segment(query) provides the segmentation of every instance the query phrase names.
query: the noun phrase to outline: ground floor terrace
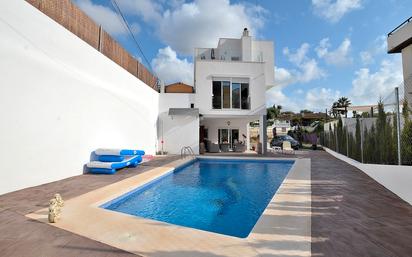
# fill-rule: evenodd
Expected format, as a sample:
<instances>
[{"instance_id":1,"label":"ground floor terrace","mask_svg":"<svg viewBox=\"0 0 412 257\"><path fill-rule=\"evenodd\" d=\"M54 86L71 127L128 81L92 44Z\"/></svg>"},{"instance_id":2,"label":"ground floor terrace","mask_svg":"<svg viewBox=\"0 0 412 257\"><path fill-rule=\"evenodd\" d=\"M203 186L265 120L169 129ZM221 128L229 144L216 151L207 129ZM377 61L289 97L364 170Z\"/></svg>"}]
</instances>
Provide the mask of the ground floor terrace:
<instances>
[{"instance_id":1,"label":"ground floor terrace","mask_svg":"<svg viewBox=\"0 0 412 257\"><path fill-rule=\"evenodd\" d=\"M266 123L266 118L263 116L254 115L244 116L211 117L203 116L199 123L199 143L205 143L206 151L211 153L224 152L247 152L252 151L262 153L262 144L267 144L267 137L261 139L259 135L263 133L268 134L263 128L263 126L254 127L252 128L250 124L257 121L261 124Z\"/></svg>"},{"instance_id":2,"label":"ground floor terrace","mask_svg":"<svg viewBox=\"0 0 412 257\"><path fill-rule=\"evenodd\" d=\"M412 251L412 206L401 199L358 169L338 159L323 151L297 151L295 158L310 159L311 204L285 201L273 208L288 214L278 218L288 219L301 213L310 213L311 256L409 256ZM10 193L0 196L0 252L2 256L137 256L131 253L41 222L27 217L31 213L47 207L48 199L58 191L67 201L89 192L133 177L138 174L144 174L155 168L165 166L179 158L179 156L158 157L136 168L124 169L112 176L82 175L39 186ZM275 227L262 231L262 235L269 234L273 228L282 233L276 242L262 239L256 242L257 246L268 248L268 253L260 256L308 256L298 250L299 244L296 240L300 235L291 223L285 222ZM196 251L158 251L155 256L210 256L215 257L226 256L213 254L208 251L208 242L204 242ZM297 195L308 193L298 190L288 192ZM284 157L292 157L269 153L267 156ZM170 241L165 237L165 242Z\"/></svg>"}]
</instances>

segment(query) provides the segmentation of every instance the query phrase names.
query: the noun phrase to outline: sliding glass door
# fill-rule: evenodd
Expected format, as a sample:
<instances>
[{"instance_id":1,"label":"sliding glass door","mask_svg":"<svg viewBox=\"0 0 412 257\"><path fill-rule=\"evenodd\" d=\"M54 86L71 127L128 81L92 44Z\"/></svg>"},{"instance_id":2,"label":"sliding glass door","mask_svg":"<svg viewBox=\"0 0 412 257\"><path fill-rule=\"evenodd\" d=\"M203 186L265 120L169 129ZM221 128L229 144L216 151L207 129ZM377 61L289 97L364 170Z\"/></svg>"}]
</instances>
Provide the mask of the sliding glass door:
<instances>
[{"instance_id":1,"label":"sliding glass door","mask_svg":"<svg viewBox=\"0 0 412 257\"><path fill-rule=\"evenodd\" d=\"M219 144L229 144L231 149L233 149L235 143L239 142L239 129L218 129L218 132Z\"/></svg>"}]
</instances>

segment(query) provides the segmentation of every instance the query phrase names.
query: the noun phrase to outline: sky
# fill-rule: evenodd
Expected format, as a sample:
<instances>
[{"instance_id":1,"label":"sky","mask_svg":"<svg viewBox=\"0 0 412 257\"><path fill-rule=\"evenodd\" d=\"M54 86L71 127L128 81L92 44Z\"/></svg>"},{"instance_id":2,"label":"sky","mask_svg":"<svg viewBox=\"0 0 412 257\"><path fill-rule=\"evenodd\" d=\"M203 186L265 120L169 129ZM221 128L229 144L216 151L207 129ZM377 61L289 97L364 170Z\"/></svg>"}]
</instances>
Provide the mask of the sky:
<instances>
[{"instance_id":1,"label":"sky","mask_svg":"<svg viewBox=\"0 0 412 257\"><path fill-rule=\"evenodd\" d=\"M266 101L268 106L281 105L283 110L296 111L307 109L314 111L323 111L341 96L348 97L354 105L376 104L380 97L385 98L402 82L402 64L400 54L386 54L386 37L389 32L411 16L412 6L410 0L256 0L249 1L205 0L186 1L182 0L115 0L123 14L143 52L143 57L115 10L111 0L75 0L76 4L108 32L134 56L150 67L157 76L167 84L180 81L193 85L193 52L195 47L216 47L219 38L224 37L240 38L244 27L249 28L251 35L257 39L274 41L275 63L275 87L266 92Z\"/></svg>"}]
</instances>

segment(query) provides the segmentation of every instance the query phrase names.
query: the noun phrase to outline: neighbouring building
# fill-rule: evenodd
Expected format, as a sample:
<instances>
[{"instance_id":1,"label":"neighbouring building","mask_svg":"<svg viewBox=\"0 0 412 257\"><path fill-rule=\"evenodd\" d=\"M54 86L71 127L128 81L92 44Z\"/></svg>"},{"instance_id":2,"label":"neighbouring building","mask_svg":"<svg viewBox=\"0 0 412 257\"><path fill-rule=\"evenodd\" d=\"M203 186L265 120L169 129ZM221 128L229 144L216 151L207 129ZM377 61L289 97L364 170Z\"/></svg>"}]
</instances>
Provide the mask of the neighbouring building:
<instances>
[{"instance_id":1,"label":"neighbouring building","mask_svg":"<svg viewBox=\"0 0 412 257\"><path fill-rule=\"evenodd\" d=\"M272 126L270 127L272 136L274 133L274 128L276 131L276 135L287 135L287 134L292 128L289 120L274 120L274 122Z\"/></svg>"},{"instance_id":2,"label":"neighbouring building","mask_svg":"<svg viewBox=\"0 0 412 257\"><path fill-rule=\"evenodd\" d=\"M186 84L181 82L177 82L177 83L170 84L165 86L164 92L167 93L195 93L192 91L194 91L192 86Z\"/></svg>"},{"instance_id":3,"label":"neighbouring building","mask_svg":"<svg viewBox=\"0 0 412 257\"><path fill-rule=\"evenodd\" d=\"M412 108L412 17L411 17L405 21L389 33L387 37L387 50L389 54L398 53L402 54L403 75L404 85L404 99L407 99L410 107Z\"/></svg>"}]
</instances>

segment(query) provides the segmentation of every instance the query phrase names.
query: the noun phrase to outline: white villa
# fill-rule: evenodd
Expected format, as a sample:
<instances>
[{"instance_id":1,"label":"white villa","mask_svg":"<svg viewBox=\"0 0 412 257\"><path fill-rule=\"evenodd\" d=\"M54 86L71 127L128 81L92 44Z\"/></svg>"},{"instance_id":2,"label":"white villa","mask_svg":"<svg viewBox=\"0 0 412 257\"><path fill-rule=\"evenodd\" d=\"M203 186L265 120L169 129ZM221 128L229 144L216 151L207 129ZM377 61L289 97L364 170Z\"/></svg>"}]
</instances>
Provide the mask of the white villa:
<instances>
[{"instance_id":1,"label":"white villa","mask_svg":"<svg viewBox=\"0 0 412 257\"><path fill-rule=\"evenodd\" d=\"M265 41L255 40L249 35L249 31L245 28L240 39L226 38L220 38L216 48L196 48L194 58L194 94L161 93L160 97L159 134L159 146L165 151L178 154L182 146L191 146L197 153L199 149L199 142L208 142L213 146L213 151L217 151L219 146L221 151L236 150L236 146L243 145L242 149L250 149L248 124L252 121L260 120L261 129L266 123L266 104L265 93L266 89L274 86L274 47L272 41ZM262 149L258 152L265 151L266 140L264 136L261 140Z\"/></svg>"}]
</instances>

